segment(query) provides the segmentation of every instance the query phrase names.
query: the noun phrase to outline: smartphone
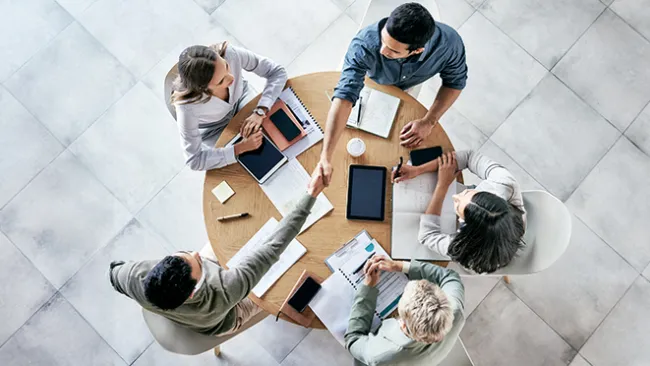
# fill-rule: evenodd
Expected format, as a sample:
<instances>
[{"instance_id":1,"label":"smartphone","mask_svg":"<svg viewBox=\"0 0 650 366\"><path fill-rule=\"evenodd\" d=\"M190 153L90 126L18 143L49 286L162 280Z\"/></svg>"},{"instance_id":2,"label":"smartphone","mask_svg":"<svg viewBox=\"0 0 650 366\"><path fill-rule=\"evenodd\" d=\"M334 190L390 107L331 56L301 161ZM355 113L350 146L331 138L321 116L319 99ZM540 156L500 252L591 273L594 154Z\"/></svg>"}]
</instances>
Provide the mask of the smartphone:
<instances>
[{"instance_id":1,"label":"smartphone","mask_svg":"<svg viewBox=\"0 0 650 366\"><path fill-rule=\"evenodd\" d=\"M427 163L439 157L443 154L442 146L435 146L435 147L413 150L410 153L411 164L414 166L419 166Z\"/></svg>"},{"instance_id":2,"label":"smartphone","mask_svg":"<svg viewBox=\"0 0 650 366\"><path fill-rule=\"evenodd\" d=\"M301 314L304 311L309 303L320 289L321 287L313 278L307 277L305 281L289 300L288 304Z\"/></svg>"},{"instance_id":3,"label":"smartphone","mask_svg":"<svg viewBox=\"0 0 650 366\"><path fill-rule=\"evenodd\" d=\"M289 141L293 140L300 135L301 131L285 112L283 109L278 109L275 113L270 116L271 121L278 129L285 138Z\"/></svg>"}]
</instances>

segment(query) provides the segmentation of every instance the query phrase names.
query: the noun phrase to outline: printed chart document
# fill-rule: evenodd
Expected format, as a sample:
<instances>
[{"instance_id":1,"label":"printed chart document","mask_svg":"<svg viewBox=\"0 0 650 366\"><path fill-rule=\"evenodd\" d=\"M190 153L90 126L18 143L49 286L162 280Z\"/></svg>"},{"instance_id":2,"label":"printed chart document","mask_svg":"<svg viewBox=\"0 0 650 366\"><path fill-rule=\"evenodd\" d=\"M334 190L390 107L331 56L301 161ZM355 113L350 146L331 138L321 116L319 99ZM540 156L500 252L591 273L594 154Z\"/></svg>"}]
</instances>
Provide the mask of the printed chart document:
<instances>
[{"instance_id":1,"label":"printed chart document","mask_svg":"<svg viewBox=\"0 0 650 366\"><path fill-rule=\"evenodd\" d=\"M261 188L280 213L284 216L288 215L296 206L298 202L302 197L307 187L311 177L297 159L290 159L288 163L275 172L266 182L260 185ZM321 218L334 209L331 203L322 192L317 198L312 210L300 232L303 232Z\"/></svg>"},{"instance_id":2,"label":"printed chart document","mask_svg":"<svg viewBox=\"0 0 650 366\"><path fill-rule=\"evenodd\" d=\"M322 284L322 288L310 303L310 307L328 329L340 343L344 344L343 336L346 331L354 295L365 278L362 267L366 260L375 255L387 255L383 248L367 232L363 231L326 260L326 264L335 272ZM382 272L377 287L379 291L373 324L373 330L387 317L396 309L405 287L408 282L406 275L400 272Z\"/></svg>"},{"instance_id":3,"label":"printed chart document","mask_svg":"<svg viewBox=\"0 0 650 366\"><path fill-rule=\"evenodd\" d=\"M286 88L281 94L279 98L288 106L307 134L307 135L285 150L283 152L289 160L293 159L323 139L324 137L323 131L317 122L310 113L304 104L295 93L292 88Z\"/></svg>"},{"instance_id":4,"label":"printed chart document","mask_svg":"<svg viewBox=\"0 0 650 366\"><path fill-rule=\"evenodd\" d=\"M348 127L359 129L384 138L388 138L391 129L401 101L399 98L390 95L368 87L364 87L360 93L360 97L353 108L347 123ZM359 111L361 107L361 119L358 121Z\"/></svg>"},{"instance_id":5,"label":"printed chart document","mask_svg":"<svg viewBox=\"0 0 650 366\"><path fill-rule=\"evenodd\" d=\"M437 173L425 173L413 179L401 182L393 185L393 208L391 242L391 253L394 259L443 260L450 260L450 258L438 254L418 242L418 236L420 225L420 217L425 212L437 183ZM441 228L444 233L451 234L456 231L456 217L452 197L456 192L456 185L452 184L449 188L443 204L441 216Z\"/></svg>"},{"instance_id":6,"label":"printed chart document","mask_svg":"<svg viewBox=\"0 0 650 366\"><path fill-rule=\"evenodd\" d=\"M285 250L280 256L278 260L261 279L252 291L257 297L262 297L275 282L294 264L306 253L306 248L294 238L290 243ZM236 267L243 260L261 247L269 237L273 234L279 223L275 218L271 218L267 222L231 259L227 264L228 268Z\"/></svg>"}]
</instances>

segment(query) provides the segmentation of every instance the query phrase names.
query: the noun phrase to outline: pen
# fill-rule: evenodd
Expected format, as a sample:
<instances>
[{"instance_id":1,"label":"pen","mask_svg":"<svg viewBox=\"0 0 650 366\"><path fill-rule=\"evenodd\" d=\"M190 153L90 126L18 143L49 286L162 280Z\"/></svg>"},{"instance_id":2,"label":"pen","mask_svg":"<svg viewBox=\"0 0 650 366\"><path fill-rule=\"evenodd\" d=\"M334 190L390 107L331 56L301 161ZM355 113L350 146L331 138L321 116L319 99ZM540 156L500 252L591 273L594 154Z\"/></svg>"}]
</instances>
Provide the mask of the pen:
<instances>
[{"instance_id":1,"label":"pen","mask_svg":"<svg viewBox=\"0 0 650 366\"><path fill-rule=\"evenodd\" d=\"M369 255L357 269L352 273L353 275L359 272L364 266L369 259L375 255L375 252L373 252L373 253Z\"/></svg>"},{"instance_id":2,"label":"pen","mask_svg":"<svg viewBox=\"0 0 650 366\"><path fill-rule=\"evenodd\" d=\"M359 105L358 112L357 127L359 127L361 120L361 115L362 101L362 97L359 97Z\"/></svg>"},{"instance_id":3,"label":"pen","mask_svg":"<svg viewBox=\"0 0 650 366\"><path fill-rule=\"evenodd\" d=\"M395 174L395 178L399 177L401 174L400 175L400 170L402 166L403 162L403 157L400 156L398 165L397 166Z\"/></svg>"},{"instance_id":4,"label":"pen","mask_svg":"<svg viewBox=\"0 0 650 366\"><path fill-rule=\"evenodd\" d=\"M218 221L224 221L232 219L245 217L249 216L249 213L245 212L243 213L230 215L218 217L217 220Z\"/></svg>"}]
</instances>

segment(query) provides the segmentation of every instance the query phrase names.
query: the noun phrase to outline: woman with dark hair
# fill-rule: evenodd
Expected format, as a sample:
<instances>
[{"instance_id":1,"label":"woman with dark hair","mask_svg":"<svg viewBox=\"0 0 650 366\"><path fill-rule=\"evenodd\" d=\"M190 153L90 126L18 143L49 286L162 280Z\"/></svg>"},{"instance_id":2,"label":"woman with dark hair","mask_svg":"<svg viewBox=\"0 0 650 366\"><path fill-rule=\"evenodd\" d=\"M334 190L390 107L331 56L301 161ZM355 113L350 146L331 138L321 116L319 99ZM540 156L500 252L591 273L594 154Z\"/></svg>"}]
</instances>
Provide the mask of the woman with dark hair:
<instances>
[{"instance_id":1,"label":"woman with dark hair","mask_svg":"<svg viewBox=\"0 0 650 366\"><path fill-rule=\"evenodd\" d=\"M418 167L403 166L398 177L393 173L394 183L409 179L426 172L438 171L438 181L431 200L424 215L421 216L419 242L434 251L449 257L467 269L477 273L491 273L508 264L524 244L522 240L525 230L525 211L520 186L514 177L506 168L477 152L469 150L455 153L447 153L433 161ZM446 234L441 231L440 217L444 200L450 185L454 183L458 174L466 168L483 180L478 186L464 190L453 197L455 211L461 222L460 228L455 234Z\"/></svg>"},{"instance_id":2,"label":"woman with dark hair","mask_svg":"<svg viewBox=\"0 0 650 366\"><path fill-rule=\"evenodd\" d=\"M186 48L179 56L178 69L179 75L174 83L172 102L175 106L181 141L188 164L192 170L207 170L219 168L236 162L235 156L245 152L257 149L262 143L261 123L269 109L282 92L287 79L287 74L284 68L267 58L262 57L242 48L232 46L225 42L219 45L207 46L196 45ZM251 98L248 94L248 83L243 77L243 70L252 72L268 80L256 108L240 127L244 140L230 147L215 148L216 141L231 119Z\"/></svg>"}]
</instances>

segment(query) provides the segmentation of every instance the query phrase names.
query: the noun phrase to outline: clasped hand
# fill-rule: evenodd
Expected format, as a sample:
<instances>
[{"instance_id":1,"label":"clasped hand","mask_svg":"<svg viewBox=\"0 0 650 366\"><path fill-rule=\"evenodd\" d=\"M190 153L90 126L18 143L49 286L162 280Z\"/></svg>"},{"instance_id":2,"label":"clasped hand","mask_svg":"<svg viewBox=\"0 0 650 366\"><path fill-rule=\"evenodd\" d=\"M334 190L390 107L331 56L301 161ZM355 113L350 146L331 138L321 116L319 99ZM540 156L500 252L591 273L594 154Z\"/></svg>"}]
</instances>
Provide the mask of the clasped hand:
<instances>
[{"instance_id":1,"label":"clasped hand","mask_svg":"<svg viewBox=\"0 0 650 366\"><path fill-rule=\"evenodd\" d=\"M364 282L365 285L371 287L375 287L379 281L380 277L380 271L395 272L399 272L402 270L402 266L401 262L394 261L386 256L381 255L379 256L374 256L368 260L366 262L363 268L364 274L365 275Z\"/></svg>"}]
</instances>

